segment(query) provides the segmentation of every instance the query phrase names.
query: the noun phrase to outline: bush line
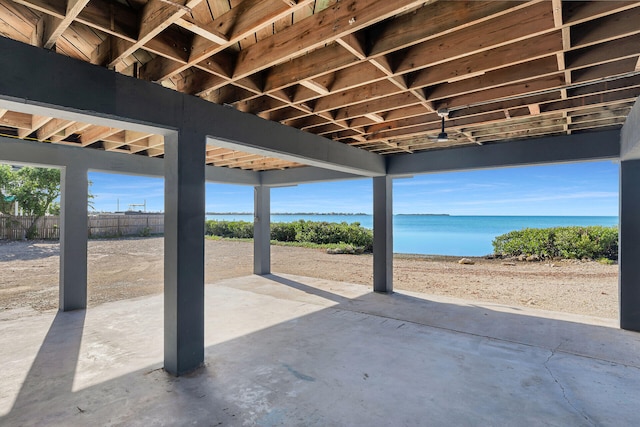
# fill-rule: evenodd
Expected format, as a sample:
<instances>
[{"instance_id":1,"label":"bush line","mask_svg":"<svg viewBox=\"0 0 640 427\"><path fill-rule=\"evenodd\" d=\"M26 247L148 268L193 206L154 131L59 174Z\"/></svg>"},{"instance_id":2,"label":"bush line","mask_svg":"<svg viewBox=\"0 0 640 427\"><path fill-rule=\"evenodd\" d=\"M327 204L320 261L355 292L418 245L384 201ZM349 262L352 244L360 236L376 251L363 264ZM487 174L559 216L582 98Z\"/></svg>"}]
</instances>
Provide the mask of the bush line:
<instances>
[{"instance_id":1,"label":"bush line","mask_svg":"<svg viewBox=\"0 0 640 427\"><path fill-rule=\"evenodd\" d=\"M353 247L353 253L370 252L373 246L373 231L363 227L357 222L349 224L345 222L339 223L317 222L301 220L295 222L285 223L271 223L270 239L281 242L290 242L307 243L323 245L335 244ZM206 225L206 235L230 238L253 238L253 223L245 221L225 221L207 220Z\"/></svg>"},{"instance_id":2,"label":"bush line","mask_svg":"<svg viewBox=\"0 0 640 427\"><path fill-rule=\"evenodd\" d=\"M514 231L498 236L492 242L495 254L506 256L537 256L544 259L559 257L570 259L600 259L617 260L618 254L618 227L590 226L572 226L570 227L558 227L538 229L534 228L526 228L522 230Z\"/></svg>"}]
</instances>

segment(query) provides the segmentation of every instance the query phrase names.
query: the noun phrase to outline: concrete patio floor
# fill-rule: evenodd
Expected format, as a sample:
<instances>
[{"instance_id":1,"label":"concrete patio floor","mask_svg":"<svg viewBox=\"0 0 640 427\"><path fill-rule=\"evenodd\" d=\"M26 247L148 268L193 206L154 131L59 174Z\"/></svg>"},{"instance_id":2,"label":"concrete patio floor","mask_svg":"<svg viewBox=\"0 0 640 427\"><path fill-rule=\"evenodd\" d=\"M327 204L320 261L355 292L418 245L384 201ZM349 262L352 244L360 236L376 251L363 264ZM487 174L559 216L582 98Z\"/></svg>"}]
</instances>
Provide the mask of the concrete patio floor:
<instances>
[{"instance_id":1,"label":"concrete patio floor","mask_svg":"<svg viewBox=\"0 0 640 427\"><path fill-rule=\"evenodd\" d=\"M640 425L640 334L616 329L614 321L406 293L383 295L371 293L367 287L288 275L268 275L227 280L206 286L206 366L190 375L174 379L162 370L163 326L163 300L162 295L104 304L86 311L34 313L0 312L0 364L3 376L0 391L0 425L130 425L134 426L177 425L343 426L466 425Z\"/></svg>"}]
</instances>

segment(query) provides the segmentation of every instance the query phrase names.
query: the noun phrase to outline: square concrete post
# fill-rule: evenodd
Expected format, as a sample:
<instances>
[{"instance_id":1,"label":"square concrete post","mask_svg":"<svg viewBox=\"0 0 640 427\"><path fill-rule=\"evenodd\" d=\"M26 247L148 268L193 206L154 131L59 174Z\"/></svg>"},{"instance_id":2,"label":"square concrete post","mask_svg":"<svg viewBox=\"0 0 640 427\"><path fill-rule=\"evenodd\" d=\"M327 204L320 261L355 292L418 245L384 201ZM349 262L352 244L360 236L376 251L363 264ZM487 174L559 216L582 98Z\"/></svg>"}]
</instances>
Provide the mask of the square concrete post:
<instances>
[{"instance_id":1,"label":"square concrete post","mask_svg":"<svg viewBox=\"0 0 640 427\"><path fill-rule=\"evenodd\" d=\"M254 274L263 275L270 273L270 188L265 186L255 186L254 191Z\"/></svg>"},{"instance_id":2,"label":"square concrete post","mask_svg":"<svg viewBox=\"0 0 640 427\"><path fill-rule=\"evenodd\" d=\"M620 186L619 235L619 293L620 315L620 327L629 330L640 331L640 160L630 160L620 162Z\"/></svg>"},{"instance_id":3,"label":"square concrete post","mask_svg":"<svg viewBox=\"0 0 640 427\"><path fill-rule=\"evenodd\" d=\"M165 230L164 301L164 369L174 375L181 375L192 371L201 366L204 360L204 238L205 216L205 137L181 131L179 135L165 136Z\"/></svg>"},{"instance_id":4,"label":"square concrete post","mask_svg":"<svg viewBox=\"0 0 640 427\"><path fill-rule=\"evenodd\" d=\"M373 200L374 204L373 209L373 236L374 292L389 293L393 292L393 237L392 178L388 176L373 177Z\"/></svg>"},{"instance_id":5,"label":"square concrete post","mask_svg":"<svg viewBox=\"0 0 640 427\"><path fill-rule=\"evenodd\" d=\"M82 165L69 165L61 170L60 229L60 260L59 283L59 310L66 311L86 308L87 302L87 250L88 228L87 208L88 198L88 185L87 168Z\"/></svg>"}]
</instances>

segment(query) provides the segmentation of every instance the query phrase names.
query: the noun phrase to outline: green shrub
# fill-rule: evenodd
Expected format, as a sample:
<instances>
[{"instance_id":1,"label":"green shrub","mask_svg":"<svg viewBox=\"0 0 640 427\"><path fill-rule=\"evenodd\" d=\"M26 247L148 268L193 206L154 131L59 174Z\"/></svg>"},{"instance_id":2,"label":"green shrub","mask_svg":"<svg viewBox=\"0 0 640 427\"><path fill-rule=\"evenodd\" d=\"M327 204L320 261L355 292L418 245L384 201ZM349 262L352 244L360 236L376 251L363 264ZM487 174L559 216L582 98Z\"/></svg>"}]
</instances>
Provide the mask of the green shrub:
<instances>
[{"instance_id":1,"label":"green shrub","mask_svg":"<svg viewBox=\"0 0 640 427\"><path fill-rule=\"evenodd\" d=\"M556 229L551 228L543 229L526 228L522 230L514 231L496 237L493 242L494 252L515 256L522 255L537 255L541 257L552 257L557 256L557 251L553 243Z\"/></svg>"},{"instance_id":2,"label":"green shrub","mask_svg":"<svg viewBox=\"0 0 640 427\"><path fill-rule=\"evenodd\" d=\"M358 223L349 224L345 222L339 223L317 222L300 220L292 223L271 223L270 239L282 242L293 242L317 244L321 245L336 244L350 245L359 250L355 252L371 251L373 244L373 235L372 231L363 227ZM206 235L230 238L253 238L253 224L245 221L215 221L211 220L206 222Z\"/></svg>"},{"instance_id":3,"label":"green shrub","mask_svg":"<svg viewBox=\"0 0 640 427\"><path fill-rule=\"evenodd\" d=\"M531 255L537 255L544 259L558 256L575 259L589 258L594 259L604 258L612 260L618 259L618 232L617 227L608 227L598 226L576 227L560 227L540 229L529 228L517 231L513 231L496 237L493 241L494 253L508 256Z\"/></svg>"},{"instance_id":4,"label":"green shrub","mask_svg":"<svg viewBox=\"0 0 640 427\"><path fill-rule=\"evenodd\" d=\"M205 234L229 238L253 238L253 224L245 221L218 221L210 220L206 222L206 227Z\"/></svg>"},{"instance_id":5,"label":"green shrub","mask_svg":"<svg viewBox=\"0 0 640 427\"><path fill-rule=\"evenodd\" d=\"M270 239L282 242L295 242L297 233L297 225L296 221L291 223L275 223L271 224Z\"/></svg>"}]
</instances>

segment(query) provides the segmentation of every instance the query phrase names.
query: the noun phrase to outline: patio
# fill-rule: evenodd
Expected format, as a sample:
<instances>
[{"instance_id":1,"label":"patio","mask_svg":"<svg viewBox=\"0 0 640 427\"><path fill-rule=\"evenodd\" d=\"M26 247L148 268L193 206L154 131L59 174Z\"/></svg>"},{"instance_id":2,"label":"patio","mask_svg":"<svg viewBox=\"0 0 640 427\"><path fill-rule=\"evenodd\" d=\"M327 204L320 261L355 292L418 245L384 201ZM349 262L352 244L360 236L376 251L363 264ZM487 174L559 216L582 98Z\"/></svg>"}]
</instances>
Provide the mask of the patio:
<instances>
[{"instance_id":1,"label":"patio","mask_svg":"<svg viewBox=\"0 0 640 427\"><path fill-rule=\"evenodd\" d=\"M497 305L489 305L410 293L376 294L361 286L288 275L255 275L208 284L205 293L205 367L188 376L174 377L163 371L163 295L103 304L90 310L52 311L36 315L5 310L0 316L0 359L4 374L0 400L0 425L15 425L309 425L638 425L637 391L640 387L640 335L617 328L615 321Z\"/></svg>"}]
</instances>

